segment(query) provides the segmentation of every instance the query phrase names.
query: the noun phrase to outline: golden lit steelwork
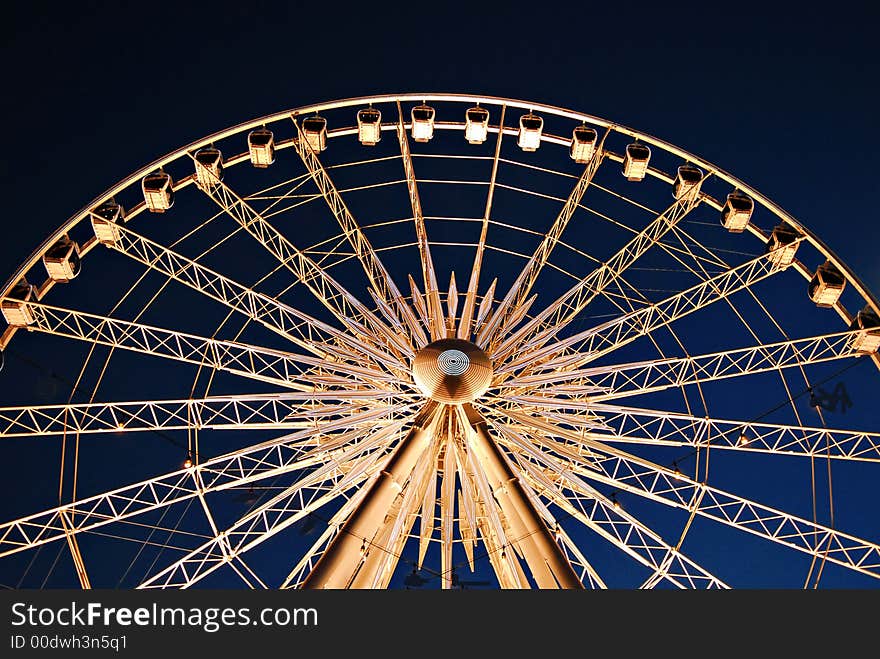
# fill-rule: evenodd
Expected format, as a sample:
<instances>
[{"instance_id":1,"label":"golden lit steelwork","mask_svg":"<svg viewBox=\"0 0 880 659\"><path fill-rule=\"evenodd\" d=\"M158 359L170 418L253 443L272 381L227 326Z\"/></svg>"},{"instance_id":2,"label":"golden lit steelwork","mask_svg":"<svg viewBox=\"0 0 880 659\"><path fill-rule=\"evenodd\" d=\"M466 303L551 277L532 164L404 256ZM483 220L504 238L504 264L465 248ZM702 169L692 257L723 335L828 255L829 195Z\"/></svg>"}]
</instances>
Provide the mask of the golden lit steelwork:
<instances>
[{"instance_id":1,"label":"golden lit steelwork","mask_svg":"<svg viewBox=\"0 0 880 659\"><path fill-rule=\"evenodd\" d=\"M457 569L483 570L501 588L725 588L729 584L685 553L699 539L692 520L714 522L871 579L880 578L880 544L766 504L715 484L727 457L756 460L775 455L774 468L798 470L798 460L859 461L880 469L880 432L831 427L785 407L771 421L756 414L752 383L776 377L791 392L813 385L816 364L871 362L871 378L880 370L880 309L875 298L821 240L758 192L697 156L648 135L590 115L537 103L470 95L418 93L342 100L282 111L209 136L129 176L51 234L3 288L0 367L15 378L9 345L80 344L88 353L78 386L94 385L92 398L0 404L0 438L114 438L103 450L132 450L124 435L149 440L154 432L183 439L161 456L168 473L150 473L87 495L63 493L60 505L0 523L0 560L63 540L72 576L83 587L118 584L86 550L105 537L136 542L148 568L125 583L143 588L192 588L216 573L255 588L381 588L422 583L418 570L437 575L436 587L458 588ZM156 363L176 373L174 395L103 400L111 381L146 386L136 365ZM163 284L141 311L123 303L132 291L105 274L109 260ZM199 305L163 305L166 289L199 298L242 329L179 330L205 322ZM83 311L75 293L92 280L102 295L120 290L119 304L103 314ZM638 500L666 506L682 525L672 538L654 529ZM617 574L590 563L593 542L606 543L625 563ZM252 559L251 550L274 540L284 545L289 565ZM729 418L717 414L708 386L726 389L742 411ZM463 215L444 209L442 202L476 197L479 205ZM790 295L802 298L805 315L781 324ZM292 545L290 531L307 523L314 536ZM394 130L399 143L375 151L383 130ZM211 438L231 429L236 440L215 451ZM76 475L77 452L69 451L61 473ZM194 505L175 527L162 515ZM237 245L264 257L229 260ZM291 149L285 166L267 169L284 149ZM176 222L148 222L149 214L165 212ZM675 268L654 267L653 256L675 260ZM162 532L162 542L145 541L145 528ZM770 333L769 326L797 330L792 336ZM712 315L734 311L741 325ZM593 222L615 227L606 239ZM649 195L664 184L674 197ZM97 369L91 353L109 355ZM58 297L53 288L76 277ZM247 510L222 508L239 499Z\"/></svg>"},{"instance_id":2,"label":"golden lit steelwork","mask_svg":"<svg viewBox=\"0 0 880 659\"><path fill-rule=\"evenodd\" d=\"M425 396L438 402L449 404L472 402L484 394L488 389L492 380L491 361L484 351L471 342L453 338L437 340L426 346L416 354L413 363L413 379Z\"/></svg>"}]
</instances>

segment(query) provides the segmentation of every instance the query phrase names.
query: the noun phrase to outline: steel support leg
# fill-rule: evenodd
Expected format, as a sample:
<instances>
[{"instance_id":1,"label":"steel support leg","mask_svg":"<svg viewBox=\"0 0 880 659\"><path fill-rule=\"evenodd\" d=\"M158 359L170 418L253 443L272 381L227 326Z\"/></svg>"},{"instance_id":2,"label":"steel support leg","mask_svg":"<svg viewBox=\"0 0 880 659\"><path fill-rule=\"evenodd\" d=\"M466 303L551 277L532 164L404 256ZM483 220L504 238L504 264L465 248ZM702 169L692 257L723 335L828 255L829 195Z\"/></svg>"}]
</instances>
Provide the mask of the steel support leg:
<instances>
[{"instance_id":1,"label":"steel support leg","mask_svg":"<svg viewBox=\"0 0 880 659\"><path fill-rule=\"evenodd\" d=\"M333 541L304 582L303 589L340 589L350 587L368 552L384 550L371 544L381 527L396 495L400 492L413 470L420 455L428 446L430 439L430 430L437 415L438 404L432 401L425 406L414 420L412 428L398 447L385 468L380 473L361 503L349 517Z\"/></svg>"},{"instance_id":2,"label":"steel support leg","mask_svg":"<svg viewBox=\"0 0 880 659\"><path fill-rule=\"evenodd\" d=\"M468 403L461 406L475 434L475 453L488 478L496 499L511 528L509 538L525 559L539 588L583 589L582 585L571 565L560 549L544 522L528 498L522 486L490 434L485 419Z\"/></svg>"}]
</instances>

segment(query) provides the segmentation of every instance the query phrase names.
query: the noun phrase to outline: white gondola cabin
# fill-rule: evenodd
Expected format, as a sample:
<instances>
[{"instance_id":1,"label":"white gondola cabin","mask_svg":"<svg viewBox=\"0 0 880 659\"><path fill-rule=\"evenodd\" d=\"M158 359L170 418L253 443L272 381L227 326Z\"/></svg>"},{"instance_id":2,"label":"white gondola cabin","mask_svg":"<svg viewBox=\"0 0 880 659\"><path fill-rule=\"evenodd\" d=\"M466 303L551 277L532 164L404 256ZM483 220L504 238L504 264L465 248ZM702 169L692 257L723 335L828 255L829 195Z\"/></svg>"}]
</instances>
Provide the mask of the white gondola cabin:
<instances>
[{"instance_id":1,"label":"white gondola cabin","mask_svg":"<svg viewBox=\"0 0 880 659\"><path fill-rule=\"evenodd\" d=\"M639 181L643 180L647 172L651 154L650 148L643 144L637 142L627 145L622 167L622 172L628 181Z\"/></svg>"},{"instance_id":2,"label":"white gondola cabin","mask_svg":"<svg viewBox=\"0 0 880 659\"><path fill-rule=\"evenodd\" d=\"M381 111L372 107L360 109L357 114L358 132L358 138L362 144L370 146L377 144L381 138Z\"/></svg>"},{"instance_id":3,"label":"white gondola cabin","mask_svg":"<svg viewBox=\"0 0 880 659\"><path fill-rule=\"evenodd\" d=\"M703 177L703 171L692 165L686 164L678 167L676 179L673 184L673 194L675 198L679 200L687 198L692 199L698 196Z\"/></svg>"},{"instance_id":4,"label":"white gondola cabin","mask_svg":"<svg viewBox=\"0 0 880 659\"><path fill-rule=\"evenodd\" d=\"M794 260L799 244L799 233L792 227L784 223L774 228L767 242L765 247L769 260L777 266L783 268L789 266Z\"/></svg>"},{"instance_id":5,"label":"white gondola cabin","mask_svg":"<svg viewBox=\"0 0 880 659\"><path fill-rule=\"evenodd\" d=\"M435 109L427 105L423 104L418 106L413 107L411 113L411 122L412 126L411 131L412 137L414 141L422 143L428 142L433 136L434 132Z\"/></svg>"},{"instance_id":6,"label":"white gondola cabin","mask_svg":"<svg viewBox=\"0 0 880 659\"><path fill-rule=\"evenodd\" d=\"M465 138L471 144L480 144L486 141L488 134L489 112L485 109L478 106L467 109L465 116Z\"/></svg>"},{"instance_id":7,"label":"white gondola cabin","mask_svg":"<svg viewBox=\"0 0 880 659\"><path fill-rule=\"evenodd\" d=\"M830 261L826 262L818 267L809 284L808 291L810 299L819 307L826 308L834 307L843 292L846 285L846 278Z\"/></svg>"},{"instance_id":8,"label":"white gondola cabin","mask_svg":"<svg viewBox=\"0 0 880 659\"><path fill-rule=\"evenodd\" d=\"M259 168L266 168L275 162L275 145L273 132L263 127L251 131L248 135L248 139L249 157L253 166Z\"/></svg>"},{"instance_id":9,"label":"white gondola cabin","mask_svg":"<svg viewBox=\"0 0 880 659\"><path fill-rule=\"evenodd\" d=\"M2 312L5 319L8 324L13 326L20 327L31 325L34 321L33 313L27 303L32 301L34 293L33 288L25 279L23 279L13 287L6 298L2 301Z\"/></svg>"},{"instance_id":10,"label":"white gondola cabin","mask_svg":"<svg viewBox=\"0 0 880 659\"><path fill-rule=\"evenodd\" d=\"M722 224L726 229L732 233L740 233L746 229L750 221L754 208L754 202L750 197L738 192L728 194L726 203L722 210L721 217Z\"/></svg>"},{"instance_id":11,"label":"white gondola cabin","mask_svg":"<svg viewBox=\"0 0 880 659\"><path fill-rule=\"evenodd\" d=\"M849 330L861 330L853 336L852 345L853 350L861 354L870 354L876 352L880 349L880 319L870 307L867 306L857 314L850 326Z\"/></svg>"},{"instance_id":12,"label":"white gondola cabin","mask_svg":"<svg viewBox=\"0 0 880 659\"><path fill-rule=\"evenodd\" d=\"M540 145L543 126L543 118L530 112L520 117L519 124L518 145L523 151L530 152L536 151Z\"/></svg>"},{"instance_id":13,"label":"white gondola cabin","mask_svg":"<svg viewBox=\"0 0 880 659\"><path fill-rule=\"evenodd\" d=\"M207 147L197 151L194 156L195 164L196 181L198 186L203 190L210 190L223 179L223 168L222 153L217 149L213 147Z\"/></svg>"},{"instance_id":14,"label":"white gondola cabin","mask_svg":"<svg viewBox=\"0 0 880 659\"><path fill-rule=\"evenodd\" d=\"M174 199L173 183L170 175L160 170L156 172L149 174L142 179L142 190L146 205L150 212L161 213L173 207Z\"/></svg>"},{"instance_id":15,"label":"white gondola cabin","mask_svg":"<svg viewBox=\"0 0 880 659\"><path fill-rule=\"evenodd\" d=\"M595 153L598 135L595 129L585 126L577 126L573 131L572 141L570 148L570 156L576 163L583 164L588 163Z\"/></svg>"},{"instance_id":16,"label":"white gondola cabin","mask_svg":"<svg viewBox=\"0 0 880 659\"><path fill-rule=\"evenodd\" d=\"M124 222L125 214L123 207L111 198L90 212L92 227L98 241L105 245L112 245L118 242L120 235L119 226Z\"/></svg>"},{"instance_id":17,"label":"white gondola cabin","mask_svg":"<svg viewBox=\"0 0 880 659\"><path fill-rule=\"evenodd\" d=\"M68 237L64 236L45 252L42 259L48 275L54 282L66 282L71 280L79 274L81 267L81 258L79 245Z\"/></svg>"},{"instance_id":18,"label":"white gondola cabin","mask_svg":"<svg viewBox=\"0 0 880 659\"><path fill-rule=\"evenodd\" d=\"M313 152L320 153L326 149L327 143L327 122L325 118L320 116L314 116L305 118L302 123L302 131L307 143Z\"/></svg>"}]
</instances>

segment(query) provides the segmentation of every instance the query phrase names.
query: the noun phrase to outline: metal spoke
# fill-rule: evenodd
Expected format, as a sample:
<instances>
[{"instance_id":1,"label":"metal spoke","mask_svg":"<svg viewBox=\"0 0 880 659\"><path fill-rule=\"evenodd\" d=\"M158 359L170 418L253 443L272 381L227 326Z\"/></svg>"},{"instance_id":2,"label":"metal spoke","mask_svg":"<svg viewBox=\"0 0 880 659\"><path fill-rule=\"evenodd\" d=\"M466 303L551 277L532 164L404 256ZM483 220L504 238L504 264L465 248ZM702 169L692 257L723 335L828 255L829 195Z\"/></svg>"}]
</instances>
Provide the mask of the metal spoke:
<instances>
[{"instance_id":1,"label":"metal spoke","mask_svg":"<svg viewBox=\"0 0 880 659\"><path fill-rule=\"evenodd\" d=\"M64 518L72 532L80 533L184 501L209 492L226 490L326 462L334 451L364 434L362 428L346 431L352 424L384 423L382 431L392 433L406 422L407 405L399 405L387 410L372 410L323 424L320 428L312 428L238 450L193 466L34 514L0 525L0 557L36 547L65 537ZM317 437L328 436L325 442L317 443ZM344 431L334 436L329 433Z\"/></svg>"},{"instance_id":2,"label":"metal spoke","mask_svg":"<svg viewBox=\"0 0 880 659\"><path fill-rule=\"evenodd\" d=\"M589 394L589 400L596 401L638 395L669 388L733 377L748 375L795 366L801 366L860 355L853 341L861 332L857 330L836 333L696 356L586 368L553 374L555 384L539 387L542 392L552 392L577 396L580 386L595 387L596 393ZM518 377L508 383L509 387L521 387L538 382L542 375Z\"/></svg>"},{"instance_id":3,"label":"metal spoke","mask_svg":"<svg viewBox=\"0 0 880 659\"><path fill-rule=\"evenodd\" d=\"M457 430L449 434L455 439L447 443L447 449L454 454L455 470L459 476L458 505L459 517L458 534L465 552L471 572L475 570L475 561L474 552L477 547L480 531L480 524L478 520L478 509L482 503L475 489L474 480L469 471L467 453L468 449L464 448L463 435ZM450 415L450 422L456 422L456 418Z\"/></svg>"},{"instance_id":4,"label":"metal spoke","mask_svg":"<svg viewBox=\"0 0 880 659\"><path fill-rule=\"evenodd\" d=\"M603 442L640 444L664 446L688 446L749 452L771 453L857 461L880 462L880 433L874 432L700 417L680 412L655 410L602 404L589 405L589 411L561 411L566 405L565 399L550 399L539 402L536 398L519 408L523 413L532 408L530 415L539 414L541 418L555 422L558 428L565 427L566 438L579 444L584 436ZM526 423L514 408L506 413L521 422Z\"/></svg>"},{"instance_id":5,"label":"metal spoke","mask_svg":"<svg viewBox=\"0 0 880 659\"><path fill-rule=\"evenodd\" d=\"M27 326L29 330L142 353L230 372L234 374L284 387L308 391L319 389L351 386L350 378L390 382L390 375L341 362L319 359L314 357L256 347L248 344L211 339L155 327L32 302L27 305L34 322ZM317 368L327 373L316 372L308 373L304 367Z\"/></svg>"},{"instance_id":6,"label":"metal spoke","mask_svg":"<svg viewBox=\"0 0 880 659\"><path fill-rule=\"evenodd\" d=\"M447 437L445 453L442 462L442 476L440 486L439 508L441 551L440 569L442 577L441 585L444 590L452 587L452 571L454 567L452 560L452 545L454 537L456 475L457 467L453 450ZM452 421L448 414L444 420L450 425Z\"/></svg>"},{"instance_id":7,"label":"metal spoke","mask_svg":"<svg viewBox=\"0 0 880 659\"><path fill-rule=\"evenodd\" d=\"M401 395L364 388L360 390L288 394L266 394L210 397L199 399L189 399L12 407L0 408L0 437L36 437L69 433L83 434L196 429L227 430L312 428L325 421L358 411L391 407L401 401Z\"/></svg>"},{"instance_id":8,"label":"metal spoke","mask_svg":"<svg viewBox=\"0 0 880 659\"><path fill-rule=\"evenodd\" d=\"M427 342L427 338L412 310L405 303L390 274L382 263L374 249L346 205L332 180L306 139L302 137L300 127L294 117L293 122L298 137L294 140L294 147L307 169L362 265L371 287L379 299L394 309L409 329L417 347L423 347Z\"/></svg>"},{"instance_id":9,"label":"metal spoke","mask_svg":"<svg viewBox=\"0 0 880 659\"><path fill-rule=\"evenodd\" d=\"M482 260L485 251L488 228L490 219L500 157L501 143L504 132L504 121L506 109L506 105L502 105L490 178L489 183L486 203L481 225L481 231L473 263L457 336L462 339L469 339L472 332L472 323L481 272ZM481 327L483 312L477 320L476 326ZM494 282L489 289L494 289Z\"/></svg>"},{"instance_id":10,"label":"metal spoke","mask_svg":"<svg viewBox=\"0 0 880 659\"><path fill-rule=\"evenodd\" d=\"M353 457L343 454L301 479L278 495L248 513L223 532L180 558L141 584L138 588L189 588L207 576L333 500L343 495L351 488L360 485L381 468L384 461L379 459L386 451L376 450L364 456L363 443L347 450ZM346 469L346 463L356 458L358 462ZM375 435L386 434L381 431Z\"/></svg>"},{"instance_id":11,"label":"metal spoke","mask_svg":"<svg viewBox=\"0 0 880 659\"><path fill-rule=\"evenodd\" d=\"M577 209L596 172L604 159L604 143L611 129L605 132L551 227L540 244L515 280L505 298L501 301L493 314L480 329L478 340L488 341L490 352L494 350L496 333L503 336L511 330L521 318L517 313L528 297L534 284Z\"/></svg>"},{"instance_id":12,"label":"metal spoke","mask_svg":"<svg viewBox=\"0 0 880 659\"><path fill-rule=\"evenodd\" d=\"M595 269L554 302L524 325L512 335L516 346L520 344L541 325L547 326L538 337L530 337L530 343L536 348L544 344L582 312L594 298L620 277L632 264L646 252L698 205L701 199L699 195L688 195L677 200L636 235L607 261ZM504 341L504 334L497 334L495 340ZM480 345L486 345L486 339Z\"/></svg>"},{"instance_id":13,"label":"metal spoke","mask_svg":"<svg viewBox=\"0 0 880 659\"><path fill-rule=\"evenodd\" d=\"M621 491L629 492L671 506L684 509L705 517L876 578L880 578L880 545L761 504L694 480L682 474L606 445L591 441L591 450L601 456L592 462L590 469L578 467L574 470L581 476L609 484Z\"/></svg>"},{"instance_id":14,"label":"metal spoke","mask_svg":"<svg viewBox=\"0 0 880 659\"><path fill-rule=\"evenodd\" d=\"M331 326L273 298L256 292L126 228L118 227L119 239L111 247L147 266L255 320L272 331L290 340L302 348L322 358L339 359L367 359L384 364L391 369L404 368L402 362L380 349L372 348Z\"/></svg>"},{"instance_id":15,"label":"metal spoke","mask_svg":"<svg viewBox=\"0 0 880 659\"><path fill-rule=\"evenodd\" d=\"M412 211L415 225L426 297L429 312L431 337L435 340L446 337L446 324L440 299L438 285L420 201L415 173L412 161L402 108L399 101L397 107L399 120L397 129L397 133Z\"/></svg>"},{"instance_id":16,"label":"metal spoke","mask_svg":"<svg viewBox=\"0 0 880 659\"><path fill-rule=\"evenodd\" d=\"M680 588L727 588L724 583L675 549L637 519L619 508L610 500L574 474L572 468L564 462L553 458L501 422L496 422L505 444L514 451L524 476L533 483L532 487L543 497L651 570L657 576L667 580Z\"/></svg>"},{"instance_id":17,"label":"metal spoke","mask_svg":"<svg viewBox=\"0 0 880 659\"><path fill-rule=\"evenodd\" d=\"M322 304L350 331L375 345L381 345L379 339L384 337L385 343L392 351L400 351L407 356L412 357L412 349L410 345L376 316L327 272L297 248L258 212L224 182L215 177L213 185L200 187L206 194L286 268L293 274L297 281L305 285ZM362 317L372 330L368 329L355 319Z\"/></svg>"},{"instance_id":18,"label":"metal spoke","mask_svg":"<svg viewBox=\"0 0 880 659\"><path fill-rule=\"evenodd\" d=\"M552 370L560 364L554 360L563 350L575 346L580 355L579 359L573 361L570 354L562 356L566 369L580 366L621 347L640 337L714 303L724 299L765 279L782 270L772 261L763 255L706 280L676 295L671 296L657 303L642 307L623 316L530 352L528 342L521 346L521 354L495 370L499 373L513 372L526 366L524 373L540 370ZM493 356L495 360L503 359L510 354L511 344L502 344Z\"/></svg>"},{"instance_id":19,"label":"metal spoke","mask_svg":"<svg viewBox=\"0 0 880 659\"><path fill-rule=\"evenodd\" d=\"M607 586L601 577L592 565L579 549L577 545L567 533L561 527L557 525L554 531L557 542L563 551L567 559L572 565L575 570L579 572L578 576L585 588L592 589L607 589Z\"/></svg>"}]
</instances>

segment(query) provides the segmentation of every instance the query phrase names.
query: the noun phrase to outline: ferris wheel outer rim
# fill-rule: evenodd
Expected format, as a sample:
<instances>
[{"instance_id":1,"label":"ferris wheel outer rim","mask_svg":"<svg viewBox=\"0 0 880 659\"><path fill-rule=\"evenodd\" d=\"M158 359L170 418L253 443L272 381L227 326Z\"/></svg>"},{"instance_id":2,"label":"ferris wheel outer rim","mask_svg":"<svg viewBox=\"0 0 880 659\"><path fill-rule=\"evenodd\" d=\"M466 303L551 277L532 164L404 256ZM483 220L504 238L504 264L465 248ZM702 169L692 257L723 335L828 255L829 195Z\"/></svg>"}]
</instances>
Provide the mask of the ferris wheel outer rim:
<instances>
[{"instance_id":1,"label":"ferris wheel outer rim","mask_svg":"<svg viewBox=\"0 0 880 659\"><path fill-rule=\"evenodd\" d=\"M170 162L177 159L192 155L192 150L206 143L215 140L222 139L215 134L204 139L198 143L195 143L195 146L188 146L178 150L166 157L166 162ZM139 178L143 176L144 173L150 171L151 168L155 170L155 164L152 164L134 174L125 181L118 184L123 189L137 182ZM95 203L82 211L77 215L68 220L69 224L64 227L61 231L68 230L72 226L87 219L89 211L94 208ZM805 236L812 239L811 242L818 248L821 244L824 248L824 244L810 232L794 220L790 220L792 224L802 230ZM232 129L228 129L228 133L227 137L236 135L248 129L254 123L250 123L241 125ZM191 177L185 177L178 180L181 187L187 185L191 182ZM35 252L34 256L35 256L34 262L28 268L34 267L36 261L45 250ZM363 99L354 99L344 103L348 105L353 105L359 102L363 103ZM698 164L704 164L705 161L703 161L695 157L689 157L689 160ZM870 296L870 292L864 289L863 297L867 300L873 300L873 297ZM847 274L848 280L852 282L856 277L847 269L845 273ZM416 101L418 98L434 100L430 95L416 95ZM291 111L291 113L296 112L304 112L311 111L316 106L312 106L303 110ZM541 111L547 111L542 109L536 104L529 104L530 109L538 109ZM290 114L278 115L278 120L282 120L289 118ZM713 174L721 171L710 165L704 165L712 170ZM751 189L744 185L737 185L737 187L748 192ZM236 156L236 164L242 163L244 159L239 156ZM755 227L753 232L760 237L761 231ZM766 199L765 207L771 207L766 204L773 204ZM405 100L405 97L392 97L395 99ZM138 212L142 212L142 204L138 206ZM757 201L760 195L755 192L754 195ZM57 239L58 234L57 233L49 240ZM94 245L94 241L90 239L89 243ZM780 215L771 208L771 211L778 215ZM558 139L554 137L554 141L558 143ZM46 290L51 289L51 285L49 285ZM665 179L667 183L669 182L668 177ZM714 200L711 205L715 206ZM352 131L346 129L347 133ZM784 213L780 208L778 211ZM345 107L345 105L341 105L340 107ZM259 118L256 122L260 122ZM624 133L628 135L632 133ZM732 180L738 181L738 179L734 179ZM825 248L829 253L831 252ZM484 99L486 97L480 97ZM516 103L522 103L521 101ZM677 151L681 151L676 148ZM840 262L838 260L834 262ZM639 134L640 138L641 134Z\"/></svg>"},{"instance_id":2,"label":"ferris wheel outer rim","mask_svg":"<svg viewBox=\"0 0 880 659\"><path fill-rule=\"evenodd\" d=\"M782 220L797 228L816 249L839 269L867 304L880 316L880 301L849 266L832 251L822 239L773 201L735 176L694 154L654 136L602 118L553 105L495 96L458 93L409 93L362 96L317 103L277 112L228 127L179 148L155 160L124 178L106 190L73 215L43 241L6 281L2 290L2 297L8 295L13 286L33 268L49 248L66 233L89 216L89 212L105 201L134 184L149 173L216 141L265 125L307 114L365 104L400 102L459 102L514 107L528 111L537 111L577 121L587 122L645 142L712 172L715 176L748 195ZM0 349L5 348L17 328L9 326L0 338ZM838 302L837 310L843 318L851 320L855 313L840 307ZM880 356L876 353L870 357L880 369ZM51 280L43 294L51 289Z\"/></svg>"}]
</instances>

